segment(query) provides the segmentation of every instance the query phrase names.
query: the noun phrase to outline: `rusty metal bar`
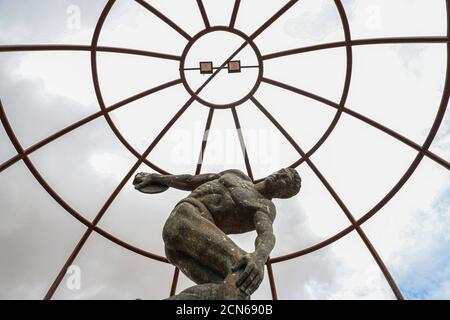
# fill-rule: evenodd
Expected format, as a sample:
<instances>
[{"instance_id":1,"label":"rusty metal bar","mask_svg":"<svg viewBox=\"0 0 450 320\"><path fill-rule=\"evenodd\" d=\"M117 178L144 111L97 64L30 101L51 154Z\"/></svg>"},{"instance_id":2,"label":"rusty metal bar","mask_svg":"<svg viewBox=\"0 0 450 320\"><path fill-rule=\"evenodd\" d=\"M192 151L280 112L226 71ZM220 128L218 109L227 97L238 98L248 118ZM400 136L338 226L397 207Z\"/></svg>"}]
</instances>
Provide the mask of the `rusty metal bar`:
<instances>
[{"instance_id":1,"label":"rusty metal bar","mask_svg":"<svg viewBox=\"0 0 450 320\"><path fill-rule=\"evenodd\" d=\"M206 81L199 87L195 93L195 96L198 97L198 93L204 89L209 83L209 82L213 80L221 70L225 68L226 65L238 54L246 47L248 43L246 42L244 42L225 62L223 62L221 66L217 68L213 74L209 77L207 81Z\"/></svg>"},{"instance_id":2,"label":"rusty metal bar","mask_svg":"<svg viewBox=\"0 0 450 320\"><path fill-rule=\"evenodd\" d=\"M346 229L317 245L287 256L277 258L272 260L277 262L282 261L287 258L297 257L319 249L333 242L352 231L352 230L366 221L383 207L401 188L406 182L418 166L425 153L426 152L420 152L416 159L408 170L398 183L384 199L379 203L362 218L355 223L352 223L352 227ZM447 70L446 83L440 108L428 137L423 147L427 151L435 136L445 114L449 99L450 89L449 79L450 53L450 45L447 40ZM362 231L361 237L383 272L388 282L399 300L404 298L395 283L395 282L388 272L386 275L387 269L380 257L373 254L375 250ZM450 1L446 0L447 10L447 39L450 35ZM343 8L340 2L336 1L336 3L343 12Z\"/></svg>"},{"instance_id":3,"label":"rusty metal bar","mask_svg":"<svg viewBox=\"0 0 450 320\"><path fill-rule=\"evenodd\" d=\"M201 173L203 162L205 152L209 136L211 126L215 109L211 108L209 111L205 127L204 134L202 140L201 148L199 156L195 173L197 175Z\"/></svg>"},{"instance_id":4,"label":"rusty metal bar","mask_svg":"<svg viewBox=\"0 0 450 320\"><path fill-rule=\"evenodd\" d=\"M170 296L174 296L176 293L177 286L179 277L179 270L176 266L174 269L174 273L171 287L170 292Z\"/></svg>"},{"instance_id":5,"label":"rusty metal bar","mask_svg":"<svg viewBox=\"0 0 450 320\"><path fill-rule=\"evenodd\" d=\"M450 94L450 43L447 43L447 57L446 78L440 106L432 127L422 147L422 151L418 154L416 158L404 175L400 179L399 181L384 198L365 215L359 219L358 223L361 224L365 222L373 216L384 206L389 202L408 180L417 168L425 155L428 154L424 151L428 151L437 133L447 111ZM450 36L450 0L446 0L447 18L447 36Z\"/></svg>"},{"instance_id":6,"label":"rusty metal bar","mask_svg":"<svg viewBox=\"0 0 450 320\"><path fill-rule=\"evenodd\" d=\"M135 166L132 167L128 175L123 180L105 204L92 223L96 226L110 205L121 191L125 183L143 162L157 144L178 119L193 102L196 96L192 96L189 100L172 119L160 133L142 156L139 156ZM97 43L104 23L109 12L114 4L115 0L109 0L104 9L99 19L93 36L91 45L94 49L91 53L92 72L95 90L101 109L105 110L105 105L101 94L97 71L96 52ZM48 292L46 298L50 299L56 290L62 280L61 274L64 275L66 270L64 265ZM70 265L81 250L89 236L91 232L89 230L85 233L89 233L86 237L86 241L83 237L75 248L73 253L69 258L66 264ZM129 145L117 129L107 112L104 115L110 126L116 135L122 142L125 146ZM215 71L195 93L197 96L203 89L220 71L220 69ZM145 6L151 11L153 7L142 1L135 0ZM234 56L231 56L223 65L222 67L226 65ZM240 52L241 48L234 53L234 55Z\"/></svg>"},{"instance_id":7,"label":"rusty metal bar","mask_svg":"<svg viewBox=\"0 0 450 320\"><path fill-rule=\"evenodd\" d=\"M378 212L402 187L417 168L425 155L448 169L448 162L429 151L430 146L444 117L449 98L450 88L449 82L450 50L449 40L450 30L450 19L449 0L446 0L447 10L447 37L418 37L367 39L353 40L349 39L350 31L343 7L340 1L335 1L344 24L344 30L346 34L346 41L319 45L280 52L264 56L266 60L292 54L342 46L347 46L347 58L351 57L351 47L358 45L383 44L390 43L447 43L447 71L446 82L440 108L432 128L423 146L418 145L386 127L381 128L379 124L372 120L344 107L350 81L351 69L351 58L347 64L347 79L340 105L333 103L332 107L337 108L338 112L332 124L316 146L305 155L304 151L298 166L302 161L310 162L309 157L326 139L334 128L341 113L345 112L389 134L420 152L408 170L390 192L375 206L365 215L357 221L351 221L352 225L328 239L306 249L284 256L271 259L270 263L285 261L320 249L330 244L356 229L384 274L391 287L396 284L390 275L386 275L387 268L360 227L365 222ZM41 176L27 156L34 146L25 150L21 146L10 125L0 101L0 117L6 131L18 154L0 166L0 172L18 161L23 160L36 179L49 194L71 215L88 227L88 230L97 232L106 238L134 252L159 261L168 262L165 258L153 254L132 246L109 234L84 218L67 204L47 183ZM93 40L93 46L43 45L17 46L0 46L0 52L27 51L47 51L56 50L91 51L93 58L98 51L134 54L173 60L179 60L180 57L138 50L96 46L101 27L107 14L102 13ZM253 34L255 38L298 1L291 1L279 11ZM86 123L76 123L62 130L69 130L55 137L58 133L46 139L44 145L66 133ZM110 109L105 107L102 111L81 120L89 122L103 114L105 110ZM150 10L164 21L169 19L157 11L160 15ZM110 0L105 8L111 8L115 1ZM144 156L137 154L139 161L146 161ZM402 293L394 291L398 298ZM335 191L330 187L329 192ZM202 86L196 93L202 90ZM245 44L238 51L242 50ZM76 251L76 247L72 254Z\"/></svg>"},{"instance_id":8,"label":"rusty metal bar","mask_svg":"<svg viewBox=\"0 0 450 320\"><path fill-rule=\"evenodd\" d=\"M23 153L15 156L4 163L0 165L0 172L1 172L22 159L24 156L29 155L39 149L66 134L98 118L105 114L113 111L133 102L157 92L171 87L177 85L181 83L181 79L177 79L179 80L171 81L166 83L142 92L133 96L116 103L109 107L99 111L76 122L66 127L46 138L26 149L25 149ZM157 167L149 161L145 159L145 163L155 170L159 171L163 169Z\"/></svg>"},{"instance_id":9,"label":"rusty metal bar","mask_svg":"<svg viewBox=\"0 0 450 320\"><path fill-rule=\"evenodd\" d=\"M92 229L88 229L78 243L57 276L52 285L49 289L44 299L46 300L51 299L56 290L60 284L69 266L73 264L73 262L81 250L93 231ZM143 162L140 158L137 161L122 180L108 199L96 216L92 223L96 227L112 203L128 181ZM192 97L175 115L164 128L154 140L142 155L142 158L146 158L156 146L166 133L188 108L192 103L194 99Z\"/></svg>"},{"instance_id":10,"label":"rusty metal bar","mask_svg":"<svg viewBox=\"0 0 450 320\"><path fill-rule=\"evenodd\" d=\"M398 300L399 299L403 299L401 292L381 258L368 239L361 227L357 225L355 219L342 200L331 186L330 184L318 169L306 155L306 154L299 146L296 142L269 112L253 97L252 101L277 128L285 137L303 158L311 169L326 188L335 200L358 233L380 268L387 280Z\"/></svg>"},{"instance_id":11,"label":"rusty metal bar","mask_svg":"<svg viewBox=\"0 0 450 320\"><path fill-rule=\"evenodd\" d=\"M230 20L229 27L234 28L235 26L236 21L240 5L241 0L235 0L235 3L233 8L232 15Z\"/></svg>"},{"instance_id":12,"label":"rusty metal bar","mask_svg":"<svg viewBox=\"0 0 450 320\"><path fill-rule=\"evenodd\" d=\"M186 103L175 115L163 129L133 166L114 191L100 210L92 222L95 227L98 224L114 200L134 173L144 161L161 139L192 103L195 99L191 98ZM44 299L51 299L61 282L68 268L73 262L92 233L92 229L88 229L78 243L65 263L50 287ZM115 2L115 0L110 0L105 6L98 21L92 40L92 46L94 49L97 45L101 30L106 19L111 9ZM96 52L95 50L91 52L91 57L94 82L99 87L97 72L96 74ZM104 112L104 103L102 109Z\"/></svg>"},{"instance_id":13,"label":"rusty metal bar","mask_svg":"<svg viewBox=\"0 0 450 320\"><path fill-rule=\"evenodd\" d=\"M278 297L276 288L276 284L274 278L273 270L272 269L272 265L269 258L269 260L266 264L267 269L268 273L269 280L271 291L273 301L274 300L278 300Z\"/></svg>"},{"instance_id":14,"label":"rusty metal bar","mask_svg":"<svg viewBox=\"0 0 450 320\"><path fill-rule=\"evenodd\" d=\"M197 0L197 2L203 21L205 26L208 30L210 27L210 22L209 22L207 14L202 0Z\"/></svg>"},{"instance_id":15,"label":"rusty metal bar","mask_svg":"<svg viewBox=\"0 0 450 320\"><path fill-rule=\"evenodd\" d=\"M297 0L291 0L286 4L278 11L249 37L253 40L259 36L262 33L271 25L275 22L292 7L299 1Z\"/></svg>"},{"instance_id":16,"label":"rusty metal bar","mask_svg":"<svg viewBox=\"0 0 450 320\"><path fill-rule=\"evenodd\" d=\"M386 44L418 44L449 43L449 37L437 36L432 37L430 36L425 36L423 37L393 37L379 38L363 39L351 40L350 43L351 46L361 46L365 45ZM347 41L341 41L337 42L333 42L315 45L299 48L282 51L264 55L262 57L263 60L268 60L302 53L311 52L321 50L334 48L343 47L347 45Z\"/></svg>"},{"instance_id":17,"label":"rusty metal bar","mask_svg":"<svg viewBox=\"0 0 450 320\"><path fill-rule=\"evenodd\" d=\"M50 51L84 51L89 52L93 50L92 46L88 45L58 45L40 44L38 45L0 45L0 52L27 52ZM181 57L176 55L134 49L117 47L99 46L94 49L99 52L116 53L143 56L164 59L178 61L180 61Z\"/></svg>"},{"instance_id":18,"label":"rusty metal bar","mask_svg":"<svg viewBox=\"0 0 450 320\"><path fill-rule=\"evenodd\" d=\"M427 149L425 149L421 146L397 132L365 116L359 113L345 107L342 108L343 112L357 119L362 121L371 126L387 134L417 151L422 152L428 157L442 166L450 171L450 164L445 160ZM323 97L301 89L267 78L263 78L263 82L267 83L292 92L296 93L337 109L341 108L338 104L327 99Z\"/></svg>"},{"instance_id":19,"label":"rusty metal bar","mask_svg":"<svg viewBox=\"0 0 450 320\"><path fill-rule=\"evenodd\" d=\"M161 262L168 263L166 258L143 250L135 247L117 238L100 228L93 225L90 221L86 219L63 200L50 186L42 176L28 157L24 153L26 152L21 145L18 140L9 122L2 104L0 100L0 119L11 142L29 170L38 182L49 195L64 209L72 216L85 226L92 229L107 239L131 251L141 255Z\"/></svg>"},{"instance_id":20,"label":"rusty metal bar","mask_svg":"<svg viewBox=\"0 0 450 320\"><path fill-rule=\"evenodd\" d=\"M335 235L316 244L301 250L285 255L273 258L270 259L270 263L273 264L290 260L300 257L319 250L329 245L342 238L354 230L354 226L350 226L335 234Z\"/></svg>"}]
</instances>

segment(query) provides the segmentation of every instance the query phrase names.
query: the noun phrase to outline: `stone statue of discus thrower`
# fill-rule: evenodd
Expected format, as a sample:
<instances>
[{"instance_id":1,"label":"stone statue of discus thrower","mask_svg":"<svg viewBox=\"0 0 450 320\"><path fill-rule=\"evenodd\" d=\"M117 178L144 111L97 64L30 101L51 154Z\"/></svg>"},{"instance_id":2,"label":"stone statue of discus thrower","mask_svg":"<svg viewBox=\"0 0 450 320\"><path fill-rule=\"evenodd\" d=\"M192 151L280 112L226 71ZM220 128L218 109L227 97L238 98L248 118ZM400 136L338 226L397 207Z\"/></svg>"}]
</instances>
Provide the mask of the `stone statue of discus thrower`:
<instances>
[{"instance_id":1,"label":"stone statue of discus thrower","mask_svg":"<svg viewBox=\"0 0 450 320\"><path fill-rule=\"evenodd\" d=\"M275 244L275 238L272 227L276 214L276 209L272 198L291 198L300 191L301 179L296 169L286 168L273 173L258 183L254 183L249 177L239 170L227 170L217 174L185 175L165 175L142 173L137 174L133 182L136 189L144 193L162 193L170 187L191 192L188 197L182 200L175 206L166 222L162 233L165 246L165 252L169 261L197 284L168 299L189 300L247 300L261 284L264 274L264 266ZM246 252L233 242L227 235L245 233L256 229L255 251L250 253Z\"/></svg>"}]
</instances>

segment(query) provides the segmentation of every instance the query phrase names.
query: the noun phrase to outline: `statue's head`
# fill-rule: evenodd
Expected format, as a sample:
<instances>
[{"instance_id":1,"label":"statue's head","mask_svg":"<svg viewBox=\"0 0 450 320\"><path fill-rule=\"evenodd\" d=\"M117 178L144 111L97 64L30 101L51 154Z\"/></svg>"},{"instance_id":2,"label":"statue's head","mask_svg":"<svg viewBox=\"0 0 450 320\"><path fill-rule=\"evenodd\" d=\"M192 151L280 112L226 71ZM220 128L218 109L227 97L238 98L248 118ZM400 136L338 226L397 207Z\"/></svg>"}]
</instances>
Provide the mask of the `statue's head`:
<instances>
[{"instance_id":1,"label":"statue's head","mask_svg":"<svg viewBox=\"0 0 450 320\"><path fill-rule=\"evenodd\" d=\"M265 192L273 198L289 198L294 196L300 191L301 185L301 179L298 173L295 169L291 168L285 168L273 173L264 179L264 186Z\"/></svg>"}]
</instances>

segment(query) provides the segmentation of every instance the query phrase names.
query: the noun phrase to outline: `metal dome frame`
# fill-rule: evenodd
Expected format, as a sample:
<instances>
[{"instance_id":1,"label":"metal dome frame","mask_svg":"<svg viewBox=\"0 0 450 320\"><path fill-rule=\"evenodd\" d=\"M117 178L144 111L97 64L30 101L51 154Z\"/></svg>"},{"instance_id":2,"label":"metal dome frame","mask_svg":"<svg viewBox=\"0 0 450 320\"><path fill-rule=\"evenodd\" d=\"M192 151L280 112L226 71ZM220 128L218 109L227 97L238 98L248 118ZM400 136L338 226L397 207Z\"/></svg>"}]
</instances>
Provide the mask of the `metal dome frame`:
<instances>
[{"instance_id":1,"label":"metal dome frame","mask_svg":"<svg viewBox=\"0 0 450 320\"><path fill-rule=\"evenodd\" d=\"M260 71L260 81L317 101L337 110L334 118L325 133L309 151L304 151L275 118L254 96L255 90L247 97L272 123L283 135L301 156L291 167L295 167L306 163L332 196L350 222L349 226L329 238L307 248L278 257L270 258L266 265L273 299L278 299L272 264L286 261L311 253L331 244L353 231L357 232L382 272L397 299L404 299L402 294L386 265L360 226L370 219L393 198L417 169L422 160L426 157L449 170L450 163L429 150L445 115L450 95L450 0L446 0L447 36L421 37L390 37L352 40L350 27L344 7L341 0L333 0L339 13L345 37L344 41L321 44L268 54L260 57L260 66L262 70L264 61L286 56L332 48L345 47L347 60L345 82L341 98L338 103L317 95L272 79L265 78ZM170 263L166 258L134 246L118 238L99 227L98 224L120 192L142 163L162 174L170 174L148 160L148 156L173 125L199 96L203 89L250 41L244 43L218 68L212 74L196 92L190 92L191 97L172 118L142 154L135 150L123 136L110 117L109 113L130 103L152 94L180 84L186 85L184 77L163 84L140 93L107 107L103 101L97 69L97 52L106 52L141 56L172 60L182 62L184 57L156 52L117 47L98 46L98 41L105 21L116 0L108 0L98 20L90 45L0 45L0 52L65 51L81 51L90 52L93 83L100 109L99 111L72 124L27 148L23 148L14 130L0 101L0 119L9 138L18 154L0 165L0 173L19 161L23 161L34 177L53 199L72 216L88 228L75 247L50 287L44 299L51 299L75 259L92 233L96 232L116 244L145 257L165 263ZM391 129L369 118L346 107L346 103L351 83L353 60L352 47L382 44L412 44L421 43L425 44L438 43L447 45L447 62L445 83L441 101L436 117L424 143L420 145ZM414 160L400 179L381 200L359 219L355 218L328 181L313 163L311 157L329 137L335 128L342 114L351 116L405 144L418 152ZM67 203L47 182L30 159L29 155L66 134L102 116L106 119L111 129L124 146L137 158L136 162L110 196L92 221L87 219ZM190 42L194 39L178 25L147 2L140 0L133 0L163 21ZM253 41L299 1L291 0L286 4L252 34L246 39ZM237 132L242 149L248 175L254 180L253 173L242 133L236 106L232 106L231 110ZM208 135L216 107L212 105L209 110L195 174L201 173L203 155L207 147ZM196 0L205 26L204 33L215 29L210 24L202 0ZM235 24L241 1L235 0L229 25L223 28L227 30L235 30ZM179 270L175 268L170 294L176 293Z\"/></svg>"}]
</instances>

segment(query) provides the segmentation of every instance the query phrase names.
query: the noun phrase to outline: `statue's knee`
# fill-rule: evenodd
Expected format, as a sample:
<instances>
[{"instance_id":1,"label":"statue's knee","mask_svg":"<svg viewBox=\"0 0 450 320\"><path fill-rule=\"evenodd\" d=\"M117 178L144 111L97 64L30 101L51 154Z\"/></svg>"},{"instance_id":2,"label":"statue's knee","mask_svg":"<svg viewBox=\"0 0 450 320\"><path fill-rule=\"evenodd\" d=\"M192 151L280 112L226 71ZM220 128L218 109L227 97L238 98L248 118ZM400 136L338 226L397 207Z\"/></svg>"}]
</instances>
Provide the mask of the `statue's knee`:
<instances>
[{"instance_id":1,"label":"statue's knee","mask_svg":"<svg viewBox=\"0 0 450 320\"><path fill-rule=\"evenodd\" d=\"M177 221L173 221L173 219L169 219L165 224L163 230L163 239L165 244L168 245L179 241L179 224Z\"/></svg>"}]
</instances>

